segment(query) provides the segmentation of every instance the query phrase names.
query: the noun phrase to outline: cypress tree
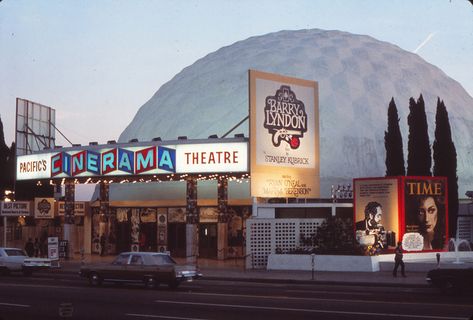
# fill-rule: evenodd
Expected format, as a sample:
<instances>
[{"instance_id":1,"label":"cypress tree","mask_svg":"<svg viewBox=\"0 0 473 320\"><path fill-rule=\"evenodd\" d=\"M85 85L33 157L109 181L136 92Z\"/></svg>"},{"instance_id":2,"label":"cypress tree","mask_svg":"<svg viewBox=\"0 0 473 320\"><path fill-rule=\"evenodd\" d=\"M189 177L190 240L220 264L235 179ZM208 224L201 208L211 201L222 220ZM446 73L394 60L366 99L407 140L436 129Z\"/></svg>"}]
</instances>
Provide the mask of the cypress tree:
<instances>
[{"instance_id":1,"label":"cypress tree","mask_svg":"<svg viewBox=\"0 0 473 320\"><path fill-rule=\"evenodd\" d=\"M386 156L386 176L401 176L405 175L405 171L402 136L399 125L399 120L398 111L393 97L389 103L388 112L388 127L384 138L385 142Z\"/></svg>"},{"instance_id":2,"label":"cypress tree","mask_svg":"<svg viewBox=\"0 0 473 320\"><path fill-rule=\"evenodd\" d=\"M433 172L434 176L446 176L448 180L448 205L449 215L448 220L450 237L456 237L457 217L459 204L458 199L457 155L455 146L452 139L451 130L447 109L443 101L438 100L437 103L436 117L435 140L433 144L433 153L434 163Z\"/></svg>"},{"instance_id":3,"label":"cypress tree","mask_svg":"<svg viewBox=\"0 0 473 320\"><path fill-rule=\"evenodd\" d=\"M428 133L428 128L424 100L421 94L417 102L411 97L409 101L409 106L410 112L408 116L409 135L408 138L408 157L407 162L408 166L407 171L407 176L431 176L431 167L432 163L431 152Z\"/></svg>"}]
</instances>

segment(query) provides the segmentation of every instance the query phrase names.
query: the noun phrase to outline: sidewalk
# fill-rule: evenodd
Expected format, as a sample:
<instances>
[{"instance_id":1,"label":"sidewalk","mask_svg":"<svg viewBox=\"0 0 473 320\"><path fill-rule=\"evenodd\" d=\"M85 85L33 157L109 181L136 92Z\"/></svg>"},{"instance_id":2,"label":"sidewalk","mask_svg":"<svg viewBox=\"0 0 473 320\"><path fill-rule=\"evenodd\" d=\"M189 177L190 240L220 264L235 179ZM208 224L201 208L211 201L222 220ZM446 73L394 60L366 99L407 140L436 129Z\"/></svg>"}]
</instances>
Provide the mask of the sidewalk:
<instances>
[{"instance_id":1,"label":"sidewalk","mask_svg":"<svg viewBox=\"0 0 473 320\"><path fill-rule=\"evenodd\" d=\"M409 263L406 263L406 278L401 277L399 269L398 277L394 278L391 271L369 272L324 272L315 270L313 275L311 271L275 270L268 271L264 269L244 269L243 264L243 259L230 259L224 260L202 259L198 259L197 264L205 279L210 280L241 281L266 282L287 283L308 283L344 285L383 286L422 287L429 286L425 280L426 272L409 272ZM85 255L83 263L78 254L73 259L60 261L60 268L55 270L54 273L72 273L77 274L82 264L97 263L110 263L116 256ZM186 258L174 258L180 264L186 264Z\"/></svg>"}]
</instances>

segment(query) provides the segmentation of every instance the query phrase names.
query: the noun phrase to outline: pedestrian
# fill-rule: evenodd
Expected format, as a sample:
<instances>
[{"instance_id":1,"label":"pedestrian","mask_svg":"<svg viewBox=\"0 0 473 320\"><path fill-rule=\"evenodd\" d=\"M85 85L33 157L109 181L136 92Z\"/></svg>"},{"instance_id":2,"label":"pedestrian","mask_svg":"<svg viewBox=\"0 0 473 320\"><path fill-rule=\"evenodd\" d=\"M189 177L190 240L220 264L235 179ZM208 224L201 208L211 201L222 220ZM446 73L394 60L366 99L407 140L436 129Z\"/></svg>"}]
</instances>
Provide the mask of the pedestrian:
<instances>
[{"instance_id":1,"label":"pedestrian","mask_svg":"<svg viewBox=\"0 0 473 320\"><path fill-rule=\"evenodd\" d=\"M403 277L406 277L405 272L405 266L403 260L403 255L402 242L399 241L395 249L395 265L393 271L393 277L397 277L397 270L400 265L401 267L401 273Z\"/></svg>"},{"instance_id":2,"label":"pedestrian","mask_svg":"<svg viewBox=\"0 0 473 320\"><path fill-rule=\"evenodd\" d=\"M40 257L46 257L48 256L48 252L47 241L48 236L46 233L42 233L39 240L39 251Z\"/></svg>"},{"instance_id":3,"label":"pedestrian","mask_svg":"<svg viewBox=\"0 0 473 320\"><path fill-rule=\"evenodd\" d=\"M100 237L100 256L104 256L105 255L106 243L106 238L105 234L102 234Z\"/></svg>"},{"instance_id":4,"label":"pedestrian","mask_svg":"<svg viewBox=\"0 0 473 320\"><path fill-rule=\"evenodd\" d=\"M35 238L34 245L34 255L35 257L39 257L40 251L40 245L38 239L39 238Z\"/></svg>"},{"instance_id":5,"label":"pedestrian","mask_svg":"<svg viewBox=\"0 0 473 320\"><path fill-rule=\"evenodd\" d=\"M144 232L141 232L140 234L139 243L140 247L140 251L146 251L146 236Z\"/></svg>"},{"instance_id":6,"label":"pedestrian","mask_svg":"<svg viewBox=\"0 0 473 320\"><path fill-rule=\"evenodd\" d=\"M28 240L25 245L25 250L27 254L29 257L33 257L34 253L34 245L31 238L28 238Z\"/></svg>"}]
</instances>

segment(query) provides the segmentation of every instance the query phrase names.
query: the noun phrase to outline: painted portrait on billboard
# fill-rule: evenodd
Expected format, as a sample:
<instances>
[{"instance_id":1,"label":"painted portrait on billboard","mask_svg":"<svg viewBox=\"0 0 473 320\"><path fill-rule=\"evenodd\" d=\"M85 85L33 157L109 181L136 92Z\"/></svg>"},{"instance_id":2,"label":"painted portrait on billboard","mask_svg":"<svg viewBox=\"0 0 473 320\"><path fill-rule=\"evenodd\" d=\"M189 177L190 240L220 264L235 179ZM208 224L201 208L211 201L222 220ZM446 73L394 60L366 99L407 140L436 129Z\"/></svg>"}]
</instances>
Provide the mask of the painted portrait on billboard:
<instances>
[{"instance_id":1,"label":"painted portrait on billboard","mask_svg":"<svg viewBox=\"0 0 473 320\"><path fill-rule=\"evenodd\" d=\"M404 181L405 219L405 232L403 238L403 248L408 251L437 250L444 249L447 239L447 217L448 213L447 198L447 186L445 178L424 178L418 177L414 178L406 177Z\"/></svg>"},{"instance_id":2,"label":"painted portrait on billboard","mask_svg":"<svg viewBox=\"0 0 473 320\"><path fill-rule=\"evenodd\" d=\"M398 195L398 179L394 178L373 178L369 179L354 179L355 201L355 215L354 220L355 238L357 243L366 255L373 255L385 252L389 249L395 248L396 242L396 238L399 234Z\"/></svg>"}]
</instances>

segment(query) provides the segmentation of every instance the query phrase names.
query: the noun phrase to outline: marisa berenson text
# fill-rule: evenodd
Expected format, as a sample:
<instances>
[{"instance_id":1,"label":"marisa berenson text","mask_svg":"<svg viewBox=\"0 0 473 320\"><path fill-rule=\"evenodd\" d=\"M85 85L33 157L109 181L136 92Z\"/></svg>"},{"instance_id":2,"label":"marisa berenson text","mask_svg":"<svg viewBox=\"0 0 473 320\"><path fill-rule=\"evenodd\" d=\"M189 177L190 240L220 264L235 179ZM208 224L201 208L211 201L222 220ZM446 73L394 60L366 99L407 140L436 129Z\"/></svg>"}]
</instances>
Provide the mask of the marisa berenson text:
<instances>
[{"instance_id":1,"label":"marisa berenson text","mask_svg":"<svg viewBox=\"0 0 473 320\"><path fill-rule=\"evenodd\" d=\"M279 196L284 195L288 197L293 197L295 198L309 194L311 192L311 188L304 183L301 183L299 180L283 174L282 179L270 179L266 180L266 185L264 189L265 193L271 196Z\"/></svg>"}]
</instances>

